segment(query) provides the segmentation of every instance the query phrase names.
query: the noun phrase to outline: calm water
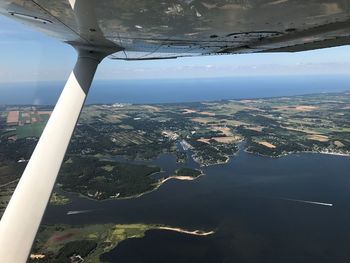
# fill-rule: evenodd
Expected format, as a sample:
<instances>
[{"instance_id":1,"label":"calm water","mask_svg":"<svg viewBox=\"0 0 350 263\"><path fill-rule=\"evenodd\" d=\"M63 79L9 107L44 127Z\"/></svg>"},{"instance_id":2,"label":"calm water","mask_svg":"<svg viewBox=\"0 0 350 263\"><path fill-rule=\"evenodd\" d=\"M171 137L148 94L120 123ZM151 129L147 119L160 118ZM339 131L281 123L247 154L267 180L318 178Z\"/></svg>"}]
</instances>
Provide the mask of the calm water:
<instances>
[{"instance_id":1,"label":"calm water","mask_svg":"<svg viewBox=\"0 0 350 263\"><path fill-rule=\"evenodd\" d=\"M130 80L108 81L94 81L87 99L87 104L102 103L113 103L117 102L128 103L159 103L188 102L210 100L233 99L296 95L325 92L332 92L350 90L350 76L341 75L319 76L314 76L280 76L219 78L172 80ZM38 83L4 84L0 84L0 104L55 104L64 85L64 82L40 82Z\"/></svg>"},{"instance_id":2,"label":"calm water","mask_svg":"<svg viewBox=\"0 0 350 263\"><path fill-rule=\"evenodd\" d=\"M191 236L167 231L155 230L148 231L143 239L131 239L123 242L110 253L103 255L103 259L113 262L327 262L350 262L350 252L348 248L350 241L350 175L350 159L347 157L313 154L292 155L276 159L261 157L241 152L225 165L212 166L204 169L206 175L195 181L169 181L156 191L136 199L98 202L73 196L73 203L60 207L49 207L44 219L44 223L68 223L73 224L114 222L115 223L156 223L189 229L217 230L215 235L204 237ZM163 155L154 162L160 164L168 172L176 169L175 158L170 155ZM284 200L283 198L300 199L334 204L333 207L307 204ZM92 213L66 216L68 210L92 210ZM190 166L196 165L191 161Z\"/></svg>"}]
</instances>

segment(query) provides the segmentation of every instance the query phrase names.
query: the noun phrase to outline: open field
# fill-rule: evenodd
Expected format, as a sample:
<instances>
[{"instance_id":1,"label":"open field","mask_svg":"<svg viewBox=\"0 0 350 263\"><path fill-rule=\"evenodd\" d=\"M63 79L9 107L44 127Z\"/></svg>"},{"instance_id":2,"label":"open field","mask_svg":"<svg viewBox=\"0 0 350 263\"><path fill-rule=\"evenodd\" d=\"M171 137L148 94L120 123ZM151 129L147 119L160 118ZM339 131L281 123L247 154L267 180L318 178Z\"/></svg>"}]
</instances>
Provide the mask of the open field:
<instances>
[{"instance_id":1,"label":"open field","mask_svg":"<svg viewBox=\"0 0 350 263\"><path fill-rule=\"evenodd\" d=\"M11 127L11 133L8 133L12 135L14 140L18 139L30 137L40 137L41 133L47 122L51 114L50 110L38 110L34 107L25 107L15 110L9 110L7 113L7 117L6 122L9 127Z\"/></svg>"},{"instance_id":2,"label":"open field","mask_svg":"<svg viewBox=\"0 0 350 263\"><path fill-rule=\"evenodd\" d=\"M198 118L193 118L191 119L192 121L204 124L206 124L210 122L215 122L216 120L215 118L207 117L196 117Z\"/></svg>"},{"instance_id":3,"label":"open field","mask_svg":"<svg viewBox=\"0 0 350 263\"><path fill-rule=\"evenodd\" d=\"M37 122L39 123L27 124L22 126L18 126L16 131L17 137L18 139L22 138L31 137L40 137L41 134L46 124L47 123Z\"/></svg>"},{"instance_id":4,"label":"open field","mask_svg":"<svg viewBox=\"0 0 350 263\"><path fill-rule=\"evenodd\" d=\"M225 163L237 153L239 142L244 141L245 150L254 154L276 157L296 152L323 152L346 155L350 154L350 92L335 93L235 101L202 102L146 105L121 104L85 106L74 134L58 181L62 183L64 189L95 199L102 199L138 196L153 189L158 183L151 175L160 169L146 164L161 154L168 153L175 155L178 162L185 163L189 151L196 162L203 166ZM27 106L12 106L3 108L0 114L0 183L5 184L17 179L30 156L50 114L52 109ZM2 190L5 207L11 189L7 191L5 186ZM116 156L125 158L126 162L119 162L112 158ZM137 166L134 161L145 161L145 166ZM22 169L15 169L22 164ZM9 173L17 175L12 178ZM62 199L56 198L58 203Z\"/></svg>"},{"instance_id":5,"label":"open field","mask_svg":"<svg viewBox=\"0 0 350 263\"><path fill-rule=\"evenodd\" d=\"M329 139L327 136L315 134L313 135L308 135L307 137L308 139L322 142L326 142L330 140Z\"/></svg>"},{"instance_id":6,"label":"open field","mask_svg":"<svg viewBox=\"0 0 350 263\"><path fill-rule=\"evenodd\" d=\"M295 111L306 112L313 111L318 109L318 107L314 106L302 105L298 105L300 106L277 106L272 109L275 109L281 111Z\"/></svg>"},{"instance_id":7,"label":"open field","mask_svg":"<svg viewBox=\"0 0 350 263\"><path fill-rule=\"evenodd\" d=\"M243 104L236 101L228 101L230 102L216 103L207 103L207 110L211 112L215 113L215 115L232 115L242 110L246 109L246 106Z\"/></svg>"}]
</instances>

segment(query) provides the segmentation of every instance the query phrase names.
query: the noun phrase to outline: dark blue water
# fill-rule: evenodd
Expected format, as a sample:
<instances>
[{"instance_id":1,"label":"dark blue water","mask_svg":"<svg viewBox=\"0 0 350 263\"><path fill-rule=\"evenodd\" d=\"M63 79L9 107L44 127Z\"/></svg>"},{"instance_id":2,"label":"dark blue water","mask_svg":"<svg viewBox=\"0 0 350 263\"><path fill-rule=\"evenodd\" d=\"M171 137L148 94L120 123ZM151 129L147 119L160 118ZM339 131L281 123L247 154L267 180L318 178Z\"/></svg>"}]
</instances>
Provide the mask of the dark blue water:
<instances>
[{"instance_id":1,"label":"dark blue water","mask_svg":"<svg viewBox=\"0 0 350 263\"><path fill-rule=\"evenodd\" d=\"M217 78L212 79L208 78L176 80L130 80L108 81L94 81L87 100L87 104L102 103L113 103L117 102L126 103L166 103L229 99L255 98L296 95L325 92L334 92L348 90L350 89L350 76L339 75L323 76L277 76L251 77ZM44 82L40 83L0 84L0 104L55 104L64 85L64 82Z\"/></svg>"},{"instance_id":2,"label":"dark blue water","mask_svg":"<svg viewBox=\"0 0 350 263\"><path fill-rule=\"evenodd\" d=\"M153 230L146 232L145 238L124 241L112 251L103 255L103 259L113 262L203 262L207 263L218 262L332 262L350 262L350 252L348 248L350 241L350 158L316 154L307 154L291 155L277 159L257 156L241 152L227 164L204 168L206 175L194 181L168 181L156 191L136 199L99 202L80 198L72 194L73 202L67 206L54 207L50 206L44 218L45 223L91 224L96 223L144 223L161 224L193 230L198 229L209 230L214 228L217 232L213 236L197 237L167 231ZM173 170L175 159L168 155L163 155L157 159L164 170ZM287 201L283 198L301 199L335 204L331 207ZM92 213L66 216L68 210L93 210Z\"/></svg>"}]
</instances>

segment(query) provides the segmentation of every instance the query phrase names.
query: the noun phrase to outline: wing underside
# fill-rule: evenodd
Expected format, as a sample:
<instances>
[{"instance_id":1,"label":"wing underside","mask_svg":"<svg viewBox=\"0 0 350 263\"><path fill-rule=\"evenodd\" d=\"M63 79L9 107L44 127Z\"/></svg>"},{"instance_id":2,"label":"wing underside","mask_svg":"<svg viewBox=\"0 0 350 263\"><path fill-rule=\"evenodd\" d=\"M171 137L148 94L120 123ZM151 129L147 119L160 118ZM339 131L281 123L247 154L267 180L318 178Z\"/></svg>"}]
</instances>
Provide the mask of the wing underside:
<instances>
[{"instance_id":1,"label":"wing underside","mask_svg":"<svg viewBox=\"0 0 350 263\"><path fill-rule=\"evenodd\" d=\"M206 0L166 0L162 1L146 0L125 1L121 0L107 0L103 1L95 0L58 0L54 1L40 0L4 0L0 5L0 10L4 15L11 16L65 42L87 46L116 48L117 52L113 53L110 57L114 59L136 60L170 58L218 54L229 54L263 52L292 52L350 44L350 24L349 1L345 0ZM83 6L81 13L84 18L83 26L77 22L72 8L78 9L79 5Z\"/></svg>"}]
</instances>

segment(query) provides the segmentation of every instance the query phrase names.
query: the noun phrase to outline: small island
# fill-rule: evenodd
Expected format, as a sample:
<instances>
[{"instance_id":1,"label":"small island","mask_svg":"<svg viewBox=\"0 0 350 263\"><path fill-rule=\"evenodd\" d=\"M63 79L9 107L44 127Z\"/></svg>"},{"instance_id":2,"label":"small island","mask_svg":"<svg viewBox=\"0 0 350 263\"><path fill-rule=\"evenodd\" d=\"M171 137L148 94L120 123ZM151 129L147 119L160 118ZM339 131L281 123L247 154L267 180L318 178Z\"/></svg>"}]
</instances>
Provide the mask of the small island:
<instances>
[{"instance_id":1,"label":"small island","mask_svg":"<svg viewBox=\"0 0 350 263\"><path fill-rule=\"evenodd\" d=\"M183 168L178 169L175 174L179 177L180 176L184 176L194 178L196 178L203 174L201 170L189 168L181 167Z\"/></svg>"}]
</instances>

